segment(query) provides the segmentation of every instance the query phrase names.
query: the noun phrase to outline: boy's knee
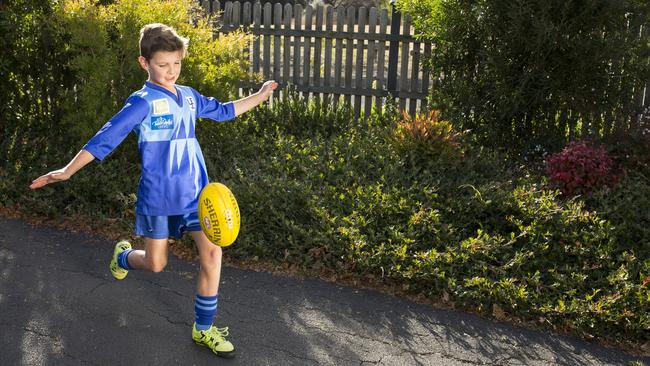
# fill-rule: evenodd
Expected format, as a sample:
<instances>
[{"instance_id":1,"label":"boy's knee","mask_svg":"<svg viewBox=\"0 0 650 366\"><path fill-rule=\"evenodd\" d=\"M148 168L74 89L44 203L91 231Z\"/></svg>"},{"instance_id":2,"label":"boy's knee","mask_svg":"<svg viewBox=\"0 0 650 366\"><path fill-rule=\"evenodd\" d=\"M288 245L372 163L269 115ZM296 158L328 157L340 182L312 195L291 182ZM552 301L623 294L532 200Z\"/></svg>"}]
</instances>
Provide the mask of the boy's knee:
<instances>
[{"instance_id":1,"label":"boy's knee","mask_svg":"<svg viewBox=\"0 0 650 366\"><path fill-rule=\"evenodd\" d=\"M216 248L208 253L208 260L215 263L220 263L222 258L222 251L220 247L216 247Z\"/></svg>"},{"instance_id":2,"label":"boy's knee","mask_svg":"<svg viewBox=\"0 0 650 366\"><path fill-rule=\"evenodd\" d=\"M151 272L155 273L159 273L163 271L165 267L165 265L155 265L151 267Z\"/></svg>"},{"instance_id":3,"label":"boy's knee","mask_svg":"<svg viewBox=\"0 0 650 366\"><path fill-rule=\"evenodd\" d=\"M221 264L222 254L220 248L218 249L220 250L213 250L200 256L200 262L202 267L210 267L219 268L217 267Z\"/></svg>"},{"instance_id":4,"label":"boy's knee","mask_svg":"<svg viewBox=\"0 0 650 366\"><path fill-rule=\"evenodd\" d=\"M151 272L158 273L163 271L167 264L167 260L150 260L148 264L149 269Z\"/></svg>"}]
</instances>

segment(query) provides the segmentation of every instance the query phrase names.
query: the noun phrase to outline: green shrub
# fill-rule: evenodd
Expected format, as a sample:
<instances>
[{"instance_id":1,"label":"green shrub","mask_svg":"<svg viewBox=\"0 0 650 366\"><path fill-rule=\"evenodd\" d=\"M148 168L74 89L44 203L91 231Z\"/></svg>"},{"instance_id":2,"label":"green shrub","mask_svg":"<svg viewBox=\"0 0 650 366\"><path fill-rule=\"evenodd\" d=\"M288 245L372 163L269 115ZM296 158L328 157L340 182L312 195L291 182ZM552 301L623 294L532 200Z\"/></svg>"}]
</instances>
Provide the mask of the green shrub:
<instances>
[{"instance_id":1,"label":"green shrub","mask_svg":"<svg viewBox=\"0 0 650 366\"><path fill-rule=\"evenodd\" d=\"M147 77L137 62L139 30L146 23L163 22L175 27L179 33L190 38L189 55L184 59L180 83L187 83L204 94L227 100L237 96L236 81L249 78L243 51L250 35L236 32L213 39L213 25L194 1L134 0L120 0L104 5L92 0L67 0L60 2L12 2L7 11L0 12L0 25L7 36L1 41L10 50L0 63L3 98L0 138L0 153L7 158L0 163L0 176L9 178L0 184L0 197L7 205L18 204L37 213L55 217L62 206L66 215L72 212L115 215L124 208L119 197L135 192L139 170L136 140L131 135L103 164L93 167L92 176L83 171L64 187L54 186L35 192L24 191L31 180L42 174L65 165L83 145L123 104L129 94L139 89Z\"/></svg>"},{"instance_id":2,"label":"green shrub","mask_svg":"<svg viewBox=\"0 0 650 366\"><path fill-rule=\"evenodd\" d=\"M604 190L595 192L594 196L587 201L589 208L596 211L601 216L606 219L613 225L617 246L621 250L628 250L636 247L639 255L646 258L650 256L650 247L647 243L650 236L650 185L647 178L642 176L629 175L611 190Z\"/></svg>"},{"instance_id":3,"label":"green shrub","mask_svg":"<svg viewBox=\"0 0 650 366\"><path fill-rule=\"evenodd\" d=\"M575 134L607 135L617 129L625 129L641 111L636 95L650 73L648 32L639 37L639 27L646 24L650 14L650 2L637 0L613 1L539 0L518 2L494 0L481 1L401 0L397 4L400 9L411 15L419 36L433 43L436 50L431 56L429 65L439 76L431 89L434 104L443 111L443 117L460 124L463 129L470 129L482 139L496 146L519 149L532 140L542 138L566 138Z\"/></svg>"},{"instance_id":4,"label":"green shrub","mask_svg":"<svg viewBox=\"0 0 650 366\"><path fill-rule=\"evenodd\" d=\"M609 153L615 161L617 166L620 166L623 171L638 176L650 177L650 106L639 119L638 125L636 129L630 131L622 132L607 138L604 141Z\"/></svg>"},{"instance_id":5,"label":"green shrub","mask_svg":"<svg viewBox=\"0 0 650 366\"><path fill-rule=\"evenodd\" d=\"M380 177L386 164L386 137L390 130L387 115L375 115L366 121L355 121L352 110L347 106L340 104L335 108L329 103L305 99L290 92L284 99L275 101L271 107L259 107L244 115L236 123L222 124L202 124L197 131L212 179L227 183L237 197L242 213L242 236L230 253L237 258L265 258L303 266L312 263L315 259L305 253L319 252L318 266L324 266L324 261L335 265L343 251L336 247L332 237L338 234L333 222L338 211L351 209L338 199L331 202L331 196L336 196L357 182ZM367 172L362 175L355 174L359 171Z\"/></svg>"},{"instance_id":6,"label":"green shrub","mask_svg":"<svg viewBox=\"0 0 650 366\"><path fill-rule=\"evenodd\" d=\"M505 162L501 154L463 144L464 159L442 154L442 158L423 159L414 149L398 149L393 140L400 121L399 115L375 115L369 122L354 121L351 111L290 95L279 104L254 110L237 123L216 126L203 145L214 178L232 187L242 210L242 231L236 245L228 249L228 255L237 259L271 261L279 265L391 281L432 298L443 298L457 306L503 317L516 317L550 327L566 329L585 336L643 342L649 319L643 310L648 304L648 251L643 248L649 234L642 230L646 210L630 211L633 200L640 200L648 188L641 180L628 189L640 192L623 201L617 185L608 196L597 191L591 199L609 203L609 213L579 201L558 199L559 192L546 190L532 176ZM628 218L613 219L627 207L629 222L639 222L638 226L617 227ZM325 117L319 124L309 120ZM338 128L347 120L347 129Z\"/></svg>"},{"instance_id":7,"label":"green shrub","mask_svg":"<svg viewBox=\"0 0 650 366\"><path fill-rule=\"evenodd\" d=\"M106 120L119 109L130 94L140 88L146 78L146 72L141 69L137 61L139 54L138 44L140 27L148 23L161 22L173 27L182 35L190 39L188 54L183 61L183 68L178 83L190 85L206 95L214 96L221 100L228 100L236 97L237 81L247 79L243 50L249 40L247 35L236 32L213 39L213 29L204 13L197 3L188 0L172 1L119 0L107 6L98 5L92 0L68 0L63 3L58 14L60 21L60 37L67 40L69 56L68 66L76 79L74 88L68 89L63 105L65 112L61 122L72 131L79 129L79 144L83 143L96 132Z\"/></svg>"}]
</instances>

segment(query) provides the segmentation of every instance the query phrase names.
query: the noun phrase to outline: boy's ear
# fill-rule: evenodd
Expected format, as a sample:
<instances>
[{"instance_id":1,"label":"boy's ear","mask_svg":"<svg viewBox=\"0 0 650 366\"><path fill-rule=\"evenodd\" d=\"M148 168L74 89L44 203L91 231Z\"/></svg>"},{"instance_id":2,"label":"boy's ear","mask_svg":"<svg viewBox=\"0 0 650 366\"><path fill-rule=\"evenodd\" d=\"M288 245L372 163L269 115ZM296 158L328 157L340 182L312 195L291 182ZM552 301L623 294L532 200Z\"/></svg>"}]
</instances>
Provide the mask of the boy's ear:
<instances>
[{"instance_id":1,"label":"boy's ear","mask_svg":"<svg viewBox=\"0 0 650 366\"><path fill-rule=\"evenodd\" d=\"M148 72L148 62L145 57L141 56L139 56L138 59L138 61L140 65L142 68L143 69Z\"/></svg>"}]
</instances>

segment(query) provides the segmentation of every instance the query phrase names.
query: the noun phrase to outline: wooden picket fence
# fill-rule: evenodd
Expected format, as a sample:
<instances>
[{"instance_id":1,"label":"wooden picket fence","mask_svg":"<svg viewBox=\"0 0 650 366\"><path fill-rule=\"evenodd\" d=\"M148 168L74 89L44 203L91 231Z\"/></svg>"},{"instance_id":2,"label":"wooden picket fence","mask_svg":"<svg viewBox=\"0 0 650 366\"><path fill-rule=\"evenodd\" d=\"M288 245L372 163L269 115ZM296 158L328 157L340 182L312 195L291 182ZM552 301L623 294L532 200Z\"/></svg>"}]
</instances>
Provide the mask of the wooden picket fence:
<instances>
[{"instance_id":1,"label":"wooden picket fence","mask_svg":"<svg viewBox=\"0 0 650 366\"><path fill-rule=\"evenodd\" d=\"M431 74L420 62L432 53L432 44L418 41L412 36L411 18L407 15L389 14L386 9L368 8L334 8L330 6L302 7L302 5L241 2L224 2L207 0L201 3L210 14L221 12L220 17L215 17L220 32L225 33L242 28L255 36L248 51L252 72L263 74L263 78L277 80L282 87L289 86L306 95L321 97L331 97L334 104L342 100L352 106L356 116L369 115L373 107L381 108L387 97L395 98L400 108L412 114L426 106L428 91L431 81Z\"/></svg>"}]
</instances>

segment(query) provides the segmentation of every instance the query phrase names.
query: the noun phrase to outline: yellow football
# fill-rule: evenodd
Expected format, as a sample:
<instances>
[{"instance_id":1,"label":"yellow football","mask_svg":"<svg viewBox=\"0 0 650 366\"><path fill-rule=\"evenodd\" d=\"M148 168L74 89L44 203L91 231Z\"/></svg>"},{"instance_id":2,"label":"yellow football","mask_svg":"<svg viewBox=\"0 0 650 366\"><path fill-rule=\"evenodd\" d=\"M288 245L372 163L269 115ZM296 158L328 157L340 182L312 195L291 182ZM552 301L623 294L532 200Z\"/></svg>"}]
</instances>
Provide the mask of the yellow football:
<instances>
[{"instance_id":1,"label":"yellow football","mask_svg":"<svg viewBox=\"0 0 650 366\"><path fill-rule=\"evenodd\" d=\"M198 212L201 228L211 242L219 246L225 247L230 245L234 242L238 235L240 227L240 214L237 202L231 191L224 185L220 183L211 183L204 187L199 196Z\"/></svg>"}]
</instances>

